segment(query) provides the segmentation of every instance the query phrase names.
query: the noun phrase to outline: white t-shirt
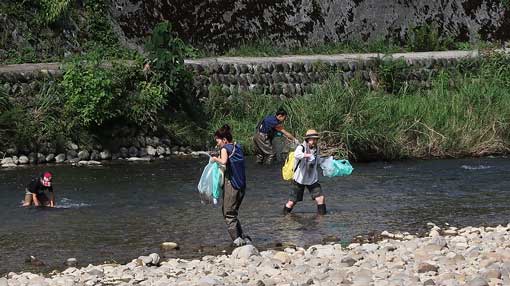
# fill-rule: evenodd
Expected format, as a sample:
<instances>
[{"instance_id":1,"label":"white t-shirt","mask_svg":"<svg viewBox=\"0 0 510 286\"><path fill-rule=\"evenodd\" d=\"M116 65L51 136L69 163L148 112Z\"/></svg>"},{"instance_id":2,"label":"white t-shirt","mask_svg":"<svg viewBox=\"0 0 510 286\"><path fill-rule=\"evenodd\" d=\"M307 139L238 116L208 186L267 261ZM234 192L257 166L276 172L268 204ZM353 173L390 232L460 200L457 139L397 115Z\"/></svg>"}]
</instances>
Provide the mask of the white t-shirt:
<instances>
[{"instance_id":1,"label":"white t-shirt","mask_svg":"<svg viewBox=\"0 0 510 286\"><path fill-rule=\"evenodd\" d=\"M297 183L304 185L312 185L318 181L318 173L317 169L318 165L322 162L322 158L319 157L319 152L318 147L310 149L306 141L305 140L302 144L297 146L294 153L295 159L295 164L297 164L297 169L294 165L295 170L293 178ZM305 154L312 154L312 156L307 158L304 157Z\"/></svg>"}]
</instances>

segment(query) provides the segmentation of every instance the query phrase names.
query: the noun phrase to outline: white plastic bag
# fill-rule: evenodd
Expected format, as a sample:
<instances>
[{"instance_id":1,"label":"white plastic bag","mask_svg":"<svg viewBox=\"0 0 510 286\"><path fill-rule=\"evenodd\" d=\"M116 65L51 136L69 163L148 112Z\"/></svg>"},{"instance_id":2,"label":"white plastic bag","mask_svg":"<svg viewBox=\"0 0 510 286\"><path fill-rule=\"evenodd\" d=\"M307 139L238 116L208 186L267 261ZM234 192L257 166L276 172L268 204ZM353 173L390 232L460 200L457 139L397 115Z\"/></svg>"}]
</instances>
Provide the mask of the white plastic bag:
<instances>
[{"instance_id":1,"label":"white plastic bag","mask_svg":"<svg viewBox=\"0 0 510 286\"><path fill-rule=\"evenodd\" d=\"M323 175L327 177L346 176L351 174L353 170L352 166L348 160L334 160L332 156L329 157L325 159L324 159L320 166L323 170Z\"/></svg>"},{"instance_id":2,"label":"white plastic bag","mask_svg":"<svg viewBox=\"0 0 510 286\"><path fill-rule=\"evenodd\" d=\"M223 173L220 166L217 162L209 162L206 166L203 171L199 182L198 187L199 192L202 203L207 204L214 203L212 204L217 204L220 200L222 193Z\"/></svg>"}]
</instances>

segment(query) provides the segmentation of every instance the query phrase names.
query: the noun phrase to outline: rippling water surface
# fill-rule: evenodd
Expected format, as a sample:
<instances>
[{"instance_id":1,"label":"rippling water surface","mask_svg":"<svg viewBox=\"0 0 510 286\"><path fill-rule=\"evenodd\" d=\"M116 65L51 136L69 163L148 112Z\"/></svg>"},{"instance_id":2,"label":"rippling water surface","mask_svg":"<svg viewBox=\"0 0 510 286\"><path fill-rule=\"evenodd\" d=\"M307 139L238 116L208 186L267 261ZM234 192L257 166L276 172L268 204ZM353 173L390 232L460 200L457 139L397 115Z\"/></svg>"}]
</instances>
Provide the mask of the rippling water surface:
<instances>
[{"instance_id":1,"label":"rippling water surface","mask_svg":"<svg viewBox=\"0 0 510 286\"><path fill-rule=\"evenodd\" d=\"M230 241L221 217L221 208L201 205L196 186L206 159L176 159L149 163L117 163L100 167L51 166L46 168L53 170L58 209L22 208L23 188L32 176L42 171L41 166L0 171L0 273L23 270L42 271L60 267L67 258L76 257L81 265L109 261L126 262L141 255L158 252L160 242L173 241L181 244L181 249L171 255L188 258L217 253L229 248ZM321 179L329 214L322 218L317 218L315 204L305 194L305 201L298 204L292 217L281 216L289 187L288 183L280 180L280 166L266 167L255 166L251 157L247 164L248 189L239 215L245 231L259 247L270 247L280 242L304 245L319 243L327 237L337 237L346 243L356 235L385 230L413 232L423 230L429 221L439 224L447 223L457 226L508 223L510 219L510 161L506 158L453 160L413 161L386 163L354 164L354 173L350 177ZM36 256L46 263L47 267L35 268L23 261L30 255Z\"/></svg>"}]
</instances>

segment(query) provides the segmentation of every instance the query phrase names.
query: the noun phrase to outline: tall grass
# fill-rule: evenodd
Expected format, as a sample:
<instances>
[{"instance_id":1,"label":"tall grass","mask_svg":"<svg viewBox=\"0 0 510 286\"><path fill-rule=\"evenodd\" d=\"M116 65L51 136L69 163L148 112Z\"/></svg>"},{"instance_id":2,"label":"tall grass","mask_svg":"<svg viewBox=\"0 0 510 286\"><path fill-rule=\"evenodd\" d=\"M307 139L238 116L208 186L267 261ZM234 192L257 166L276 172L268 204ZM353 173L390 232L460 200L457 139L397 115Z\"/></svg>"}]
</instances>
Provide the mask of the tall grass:
<instances>
[{"instance_id":1,"label":"tall grass","mask_svg":"<svg viewBox=\"0 0 510 286\"><path fill-rule=\"evenodd\" d=\"M370 90L364 83L356 81L344 83L334 75L323 84L316 86L310 94L292 99L279 100L266 95L254 94L236 95L230 100L225 100L223 106L233 107L213 116L212 125L217 127L224 123L230 124L238 141L245 144L248 150L252 149L251 137L258 121L265 115L274 113L278 106L284 106L289 113L289 119L285 123L285 128L300 136L309 128L318 129L323 135L323 149L335 154L360 160L447 157L477 156L506 153L510 152L510 58L502 56L494 56L483 62L476 71L467 74L461 70L444 71L433 77L429 88L403 89L396 93L389 93L383 90Z\"/></svg>"},{"instance_id":2,"label":"tall grass","mask_svg":"<svg viewBox=\"0 0 510 286\"><path fill-rule=\"evenodd\" d=\"M226 51L216 52L209 52L204 50L197 52L197 56L219 56L244 57L248 56L257 57L263 57L289 55L311 55L322 54L327 55L349 53L380 53L384 54L404 52L440 51L449 50L484 50L501 48L501 43L495 42L486 42L479 40L468 42L457 42L452 38L441 32L437 26L425 24L420 26L412 27L402 40L390 39L379 39L363 41L357 40L334 42L298 43L284 45L267 39L263 39L256 41L243 42L239 45L233 47Z\"/></svg>"},{"instance_id":3,"label":"tall grass","mask_svg":"<svg viewBox=\"0 0 510 286\"><path fill-rule=\"evenodd\" d=\"M262 40L257 42L250 42L244 43L221 54L224 56L270 56L293 55L331 54L348 53L393 53L406 51L406 48L386 40L375 40L367 42L358 41L342 42L320 43L313 45L308 45L280 46L271 41L266 40ZM211 54L211 56L216 56L219 54Z\"/></svg>"}]
</instances>

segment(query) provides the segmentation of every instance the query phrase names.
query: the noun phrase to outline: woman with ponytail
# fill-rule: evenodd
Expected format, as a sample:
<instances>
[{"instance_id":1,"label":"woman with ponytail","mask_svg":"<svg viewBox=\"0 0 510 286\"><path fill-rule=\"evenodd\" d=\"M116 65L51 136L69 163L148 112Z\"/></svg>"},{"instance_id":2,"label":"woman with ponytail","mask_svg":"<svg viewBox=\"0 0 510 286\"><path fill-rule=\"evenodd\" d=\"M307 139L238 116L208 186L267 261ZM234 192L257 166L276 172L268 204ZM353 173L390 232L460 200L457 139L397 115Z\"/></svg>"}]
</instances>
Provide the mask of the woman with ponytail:
<instances>
[{"instance_id":1,"label":"woman with ponytail","mask_svg":"<svg viewBox=\"0 0 510 286\"><path fill-rule=\"evenodd\" d=\"M231 128L227 125L225 125L217 130L214 135L217 145L220 149L220 157L211 157L211 161L216 162L225 166L225 172L223 188L223 196L222 211L229 233L235 246L241 246L251 242L250 238L244 235L238 217L239 208L245 195L246 184L244 156L242 147L234 142L231 133Z\"/></svg>"}]
</instances>

